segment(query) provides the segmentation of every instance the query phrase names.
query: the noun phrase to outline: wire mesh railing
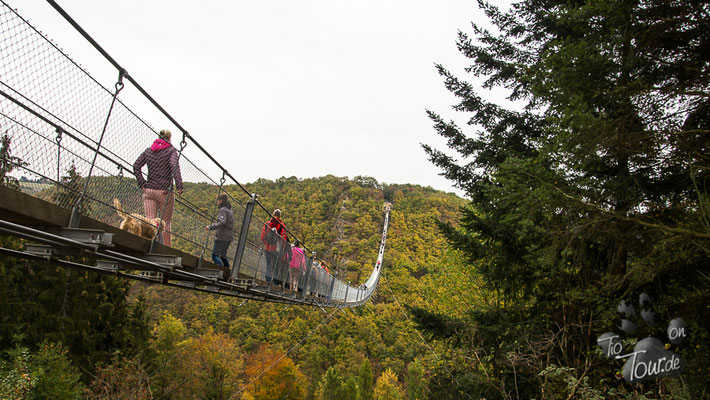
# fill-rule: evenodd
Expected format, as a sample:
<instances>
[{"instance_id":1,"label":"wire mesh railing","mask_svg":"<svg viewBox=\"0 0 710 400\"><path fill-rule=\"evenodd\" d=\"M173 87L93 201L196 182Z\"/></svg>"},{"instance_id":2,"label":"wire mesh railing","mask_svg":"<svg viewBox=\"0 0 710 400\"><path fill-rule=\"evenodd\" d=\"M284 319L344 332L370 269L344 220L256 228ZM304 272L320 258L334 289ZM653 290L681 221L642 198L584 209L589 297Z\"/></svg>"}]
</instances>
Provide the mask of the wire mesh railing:
<instances>
[{"instance_id":1,"label":"wire mesh railing","mask_svg":"<svg viewBox=\"0 0 710 400\"><path fill-rule=\"evenodd\" d=\"M233 216L233 240L223 249L224 263L232 267L231 278L246 277L266 284L270 290L290 291L294 296L309 296L353 304L363 303L376 287L384 244L384 235L377 266L369 280L359 287L352 287L329 272L324 264L305 245L302 265L291 269L293 248L287 237L295 239L287 229L271 248L264 240L264 227L269 225L272 214L227 171L53 1L47 0L98 49L117 70L117 80L108 84L102 84L44 35L24 19L4 1L0 0L0 134L6 137L13 154L13 173L22 191L73 211L71 225L79 218L88 217L117 227L126 221L126 215L135 214L141 223L154 224L159 232L152 239L211 263L216 235L204 228L216 223L219 210L217 199L220 194L228 199ZM140 117L121 100L120 94L131 91L144 96L155 109L147 112L160 116L150 123ZM158 131L155 124L167 129Z\"/></svg>"}]
</instances>

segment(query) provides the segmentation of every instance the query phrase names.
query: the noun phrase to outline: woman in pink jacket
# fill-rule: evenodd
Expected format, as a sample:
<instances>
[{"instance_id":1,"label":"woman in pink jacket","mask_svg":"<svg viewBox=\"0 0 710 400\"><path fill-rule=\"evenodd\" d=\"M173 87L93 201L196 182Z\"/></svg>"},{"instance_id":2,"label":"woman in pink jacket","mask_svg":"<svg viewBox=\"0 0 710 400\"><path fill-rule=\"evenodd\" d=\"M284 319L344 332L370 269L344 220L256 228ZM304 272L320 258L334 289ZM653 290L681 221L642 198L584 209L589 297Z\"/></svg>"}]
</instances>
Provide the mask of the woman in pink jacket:
<instances>
[{"instance_id":1,"label":"woman in pink jacket","mask_svg":"<svg viewBox=\"0 0 710 400\"><path fill-rule=\"evenodd\" d=\"M173 182L174 180L177 193L181 195L183 190L183 184L178 160L179 156L177 150L170 144L171 134L170 130L161 130L158 139L138 157L133 166L133 171L143 195L145 215L147 219L152 219L160 215L165 225L162 234L163 244L170 247L171 220L174 204ZM142 168L146 164L148 169L147 180L143 177Z\"/></svg>"},{"instance_id":2,"label":"woman in pink jacket","mask_svg":"<svg viewBox=\"0 0 710 400\"><path fill-rule=\"evenodd\" d=\"M292 255L289 267L289 288L296 294L298 290L298 283L301 276L305 271L305 263L303 250L300 248L301 244L299 240L296 240L295 244L292 249Z\"/></svg>"}]
</instances>

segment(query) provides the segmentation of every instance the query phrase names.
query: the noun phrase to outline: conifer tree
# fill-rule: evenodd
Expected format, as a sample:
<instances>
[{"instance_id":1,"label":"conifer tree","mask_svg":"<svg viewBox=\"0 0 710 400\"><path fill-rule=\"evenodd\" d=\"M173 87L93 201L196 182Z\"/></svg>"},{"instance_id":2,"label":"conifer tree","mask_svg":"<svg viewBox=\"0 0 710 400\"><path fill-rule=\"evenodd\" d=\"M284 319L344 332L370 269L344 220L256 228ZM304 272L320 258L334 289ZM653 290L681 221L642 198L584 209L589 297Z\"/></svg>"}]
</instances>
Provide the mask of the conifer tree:
<instances>
[{"instance_id":1,"label":"conifer tree","mask_svg":"<svg viewBox=\"0 0 710 400\"><path fill-rule=\"evenodd\" d=\"M4 133L0 139L0 185L6 186L16 190L19 189L19 181L15 178L9 175L16 168L28 165L18 157L12 155L11 148L11 139L7 133Z\"/></svg>"},{"instance_id":2,"label":"conifer tree","mask_svg":"<svg viewBox=\"0 0 710 400\"><path fill-rule=\"evenodd\" d=\"M342 399L352 399L359 400L358 393L358 387L357 380L354 376L350 376L345 382L343 382L341 390L342 390Z\"/></svg>"},{"instance_id":3,"label":"conifer tree","mask_svg":"<svg viewBox=\"0 0 710 400\"><path fill-rule=\"evenodd\" d=\"M405 395L399 384L396 373L387 368L377 380L377 382L374 388L373 399L376 400L405 400Z\"/></svg>"},{"instance_id":4,"label":"conifer tree","mask_svg":"<svg viewBox=\"0 0 710 400\"><path fill-rule=\"evenodd\" d=\"M52 201L56 204L63 207L72 207L76 200L78 198L82 188L82 178L77 170L73 160L71 166L66 170L66 175L61 177L61 184L53 194ZM84 207L86 211L86 206L84 206Z\"/></svg>"},{"instance_id":5,"label":"conifer tree","mask_svg":"<svg viewBox=\"0 0 710 400\"><path fill-rule=\"evenodd\" d=\"M423 400L425 397L425 393L426 383L424 379L424 368L419 360L416 360L409 364L407 369L406 390L408 400Z\"/></svg>"},{"instance_id":6,"label":"conifer tree","mask_svg":"<svg viewBox=\"0 0 710 400\"><path fill-rule=\"evenodd\" d=\"M359 368L358 373L358 381L359 395L361 400L368 400L372 399L373 378L373 374L372 367L369 360L365 359Z\"/></svg>"},{"instance_id":7,"label":"conifer tree","mask_svg":"<svg viewBox=\"0 0 710 400\"><path fill-rule=\"evenodd\" d=\"M131 306L127 300L130 282L114 277L67 269L46 264L34 263L4 258L0 260L0 289L4 293L0 302L2 314L0 321L0 348L11 348L18 344L32 348L45 340L64 344L69 351L68 356L86 370L91 370L99 363L108 361L116 350L128 354L136 354L146 347L149 330L143 312L141 299Z\"/></svg>"},{"instance_id":8,"label":"conifer tree","mask_svg":"<svg viewBox=\"0 0 710 400\"><path fill-rule=\"evenodd\" d=\"M457 338L474 353L488 354L494 373L475 372L497 396L538 397L556 381L540 373L552 364L569 368L575 381L591 375L597 381L614 374L611 366L589 369L598 356L590 346L596 335L613 327L617 300L644 290L654 292L667 315L682 315L699 323L710 318L708 309L697 306L708 302L707 267L710 245L710 210L707 189L710 182L710 124L707 116L710 63L710 15L704 2L630 1L601 0L593 2L524 0L505 11L479 0L479 4L496 31L473 25L473 36L460 32L457 47L472 62L466 72L484 79L483 88L505 87L519 108L507 108L484 99L476 87L438 65L446 86L460 100L453 108L467 117L466 129L430 110L429 116L456 156L424 145L431 161L472 200L463 210L461 229L441 224L451 243L465 254L473 273L482 275L487 290L499 295L489 308L470 310L463 321L418 309L413 311L422 325L436 328L434 334ZM467 393L491 393L477 385L463 388ZM696 391L708 382L706 378L690 381ZM574 396L580 385L571 385L566 395ZM700 362L694 351L687 360ZM474 382L465 378L454 382Z\"/></svg>"},{"instance_id":9,"label":"conifer tree","mask_svg":"<svg viewBox=\"0 0 710 400\"><path fill-rule=\"evenodd\" d=\"M342 379L339 373L331 366L325 373L319 386L319 391L320 393L319 400L339 400L343 399L342 387L343 385Z\"/></svg>"}]
</instances>

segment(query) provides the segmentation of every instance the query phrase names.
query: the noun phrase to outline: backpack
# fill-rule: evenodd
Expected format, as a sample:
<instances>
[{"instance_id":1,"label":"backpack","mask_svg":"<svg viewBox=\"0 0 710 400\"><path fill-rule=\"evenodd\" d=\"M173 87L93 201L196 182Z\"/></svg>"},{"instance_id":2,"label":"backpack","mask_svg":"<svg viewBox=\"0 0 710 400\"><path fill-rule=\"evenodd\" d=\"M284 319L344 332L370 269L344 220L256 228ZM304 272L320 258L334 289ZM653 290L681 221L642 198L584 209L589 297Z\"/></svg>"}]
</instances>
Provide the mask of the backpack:
<instances>
[{"instance_id":1,"label":"backpack","mask_svg":"<svg viewBox=\"0 0 710 400\"><path fill-rule=\"evenodd\" d=\"M274 231L269 225L270 224L265 224L262 229L261 238L262 242L267 245L276 246L280 237L277 232Z\"/></svg>"}]
</instances>

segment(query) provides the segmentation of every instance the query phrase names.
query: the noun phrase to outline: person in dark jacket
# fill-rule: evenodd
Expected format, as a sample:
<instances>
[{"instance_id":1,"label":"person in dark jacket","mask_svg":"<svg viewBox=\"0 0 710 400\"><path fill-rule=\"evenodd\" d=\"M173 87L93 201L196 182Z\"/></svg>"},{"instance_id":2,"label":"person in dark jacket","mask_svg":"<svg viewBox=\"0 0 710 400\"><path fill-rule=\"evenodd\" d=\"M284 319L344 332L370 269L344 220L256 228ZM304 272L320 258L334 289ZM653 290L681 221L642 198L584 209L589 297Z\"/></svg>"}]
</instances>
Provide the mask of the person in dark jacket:
<instances>
[{"instance_id":1,"label":"person in dark jacket","mask_svg":"<svg viewBox=\"0 0 710 400\"><path fill-rule=\"evenodd\" d=\"M206 230L215 230L215 238L212 258L215 264L229 268L229 263L227 257L227 251L231 242L234 237L233 227L234 221L234 217L228 197L227 193L220 193L217 198L218 206L219 210L216 222L205 227Z\"/></svg>"},{"instance_id":2,"label":"person in dark jacket","mask_svg":"<svg viewBox=\"0 0 710 400\"><path fill-rule=\"evenodd\" d=\"M266 260L266 270L265 277L267 282L271 282L274 269L276 268L279 258L279 254L287 243L288 237L286 229L281 219L281 211L277 208L273 213L270 221L262 227L261 239L265 246Z\"/></svg>"},{"instance_id":3,"label":"person in dark jacket","mask_svg":"<svg viewBox=\"0 0 710 400\"><path fill-rule=\"evenodd\" d=\"M145 216L149 219L156 218L160 212L160 217L164 223L164 230L162 234L163 244L170 246L170 234L171 230L170 223L174 205L173 180L178 194L182 194L183 186L178 159L177 150L170 144L171 134L169 130L161 130L158 139L138 157L133 166L133 172L139 186L143 192ZM141 169L146 163L148 168L147 181L143 175Z\"/></svg>"}]
</instances>

